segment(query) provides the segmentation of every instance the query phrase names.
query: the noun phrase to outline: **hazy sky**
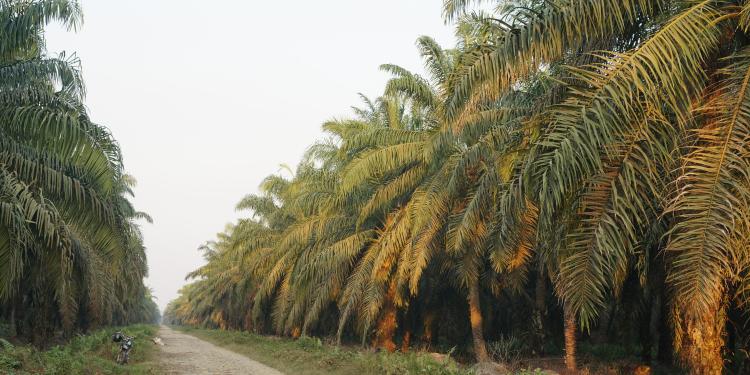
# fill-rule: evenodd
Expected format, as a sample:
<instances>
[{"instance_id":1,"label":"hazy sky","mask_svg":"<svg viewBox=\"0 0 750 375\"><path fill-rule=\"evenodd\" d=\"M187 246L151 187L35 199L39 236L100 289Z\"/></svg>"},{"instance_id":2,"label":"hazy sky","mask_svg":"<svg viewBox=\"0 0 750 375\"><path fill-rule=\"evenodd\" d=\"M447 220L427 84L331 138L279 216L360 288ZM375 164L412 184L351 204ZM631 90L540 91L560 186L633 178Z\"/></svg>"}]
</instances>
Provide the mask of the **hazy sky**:
<instances>
[{"instance_id":1,"label":"hazy sky","mask_svg":"<svg viewBox=\"0 0 750 375\"><path fill-rule=\"evenodd\" d=\"M146 283L153 288L162 310L185 282L184 276L204 262L197 248L238 217L233 205L245 194L257 191L257 186L266 175L278 172L281 162L295 166L305 149L316 139L321 138L320 125L327 119L351 115L350 106L359 104L358 92L374 97L381 93L388 76L377 69L381 63L395 63L419 73L424 69L414 44L419 35L429 35L445 46L453 45L452 27L445 25L441 17L441 0L329 0L259 1L223 0L201 1L179 0L83 0L84 26L75 34L53 27L48 30L48 52L76 52L81 59L88 92L86 102L94 121L107 126L122 145L126 170L137 178L135 205L153 216L154 225L142 225L151 273Z\"/></svg>"}]
</instances>

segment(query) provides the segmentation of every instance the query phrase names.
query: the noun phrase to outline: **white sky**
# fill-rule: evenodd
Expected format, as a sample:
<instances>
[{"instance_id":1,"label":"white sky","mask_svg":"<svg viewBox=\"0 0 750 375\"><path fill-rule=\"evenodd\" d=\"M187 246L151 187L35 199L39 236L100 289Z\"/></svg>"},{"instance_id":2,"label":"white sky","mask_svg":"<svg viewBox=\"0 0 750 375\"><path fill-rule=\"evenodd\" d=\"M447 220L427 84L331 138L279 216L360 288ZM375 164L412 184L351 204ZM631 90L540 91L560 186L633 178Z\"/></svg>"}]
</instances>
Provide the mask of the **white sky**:
<instances>
[{"instance_id":1,"label":"white sky","mask_svg":"<svg viewBox=\"0 0 750 375\"><path fill-rule=\"evenodd\" d=\"M321 136L320 125L327 119L351 115L350 106L360 104L357 91L374 98L381 93L388 76L377 69L381 63L395 63L413 71L424 71L414 43L419 35L430 35L447 48L453 44L452 27L444 24L441 15L442 0L331 0L257 1L223 0L201 1L177 0L81 0L84 12L84 26L78 33L68 33L55 26L48 29L48 52L76 52L81 59L88 92L86 102L94 121L108 126L122 146L126 170L139 181L134 202L139 209L150 213L156 222L143 227L150 269L147 284L153 288L161 309L176 296L186 274L204 262L197 248L238 217L233 205L245 194L255 192L263 177L278 171L281 163L296 165L305 149Z\"/></svg>"}]
</instances>

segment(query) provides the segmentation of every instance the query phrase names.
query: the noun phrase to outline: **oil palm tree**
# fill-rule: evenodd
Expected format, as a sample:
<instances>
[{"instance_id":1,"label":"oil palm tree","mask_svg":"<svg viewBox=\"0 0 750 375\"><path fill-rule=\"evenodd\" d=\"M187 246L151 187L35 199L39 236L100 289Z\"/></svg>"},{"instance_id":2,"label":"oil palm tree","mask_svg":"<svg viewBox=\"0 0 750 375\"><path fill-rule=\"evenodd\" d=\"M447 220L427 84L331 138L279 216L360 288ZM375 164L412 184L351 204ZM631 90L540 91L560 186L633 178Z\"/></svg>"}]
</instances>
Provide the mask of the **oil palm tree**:
<instances>
[{"instance_id":1,"label":"oil palm tree","mask_svg":"<svg viewBox=\"0 0 750 375\"><path fill-rule=\"evenodd\" d=\"M457 48L444 50L428 37L417 41L426 66L426 78L392 64L381 67L391 75L383 97L355 109L356 119L332 121L323 126L331 138L312 147L291 178L270 177L263 185L261 195L247 197L240 206L252 209L256 217L238 223L226 242L200 273L203 278L184 292L196 301L181 297L170 311L185 321L216 321L217 314L238 320L243 307L252 307L256 326L271 323L275 332L294 335L336 331L339 337L351 328L361 337L393 351L396 330L405 330L406 316L435 306L423 303L444 290L458 291L466 300L474 351L479 361L489 360L484 342L486 306L509 292L527 296L534 285L539 316L549 296L547 282L561 302L567 367L576 370L576 331L595 328L604 309L622 303L623 288L633 288L635 295L657 294L660 301L668 297L672 335L681 362L693 373L721 373L728 317L747 312L750 268L747 253L748 226L747 89L749 78L746 39L750 8L742 2L632 0L502 1L490 13L468 11L472 1L445 1L446 19L457 20Z\"/></svg>"},{"instance_id":2,"label":"oil palm tree","mask_svg":"<svg viewBox=\"0 0 750 375\"><path fill-rule=\"evenodd\" d=\"M496 38L480 48L455 94L454 107L459 108L467 93L480 88L501 94L537 70L563 63L570 72L569 93L560 105L548 110L550 118L535 152L533 186L529 194L540 204L539 232L548 233L559 222L555 217L569 217L564 249L560 248L559 294L585 327L596 317L605 295L618 287L639 245L645 226L660 214L674 218L664 252L668 262L668 286L671 290L677 351L693 373L721 373L726 299L743 297L729 296L728 287L742 271L741 263L733 261L745 253L742 241L747 212L746 165L745 91L747 70L744 63L747 5L728 2L593 1L587 2L572 1L558 4L515 2L495 16ZM448 1L445 9L449 18L461 13L467 2ZM577 64L575 57L590 53L589 61Z\"/></svg>"},{"instance_id":3,"label":"oil palm tree","mask_svg":"<svg viewBox=\"0 0 750 375\"><path fill-rule=\"evenodd\" d=\"M399 300L405 300L405 295L417 296L423 272L430 266L433 259L440 258L448 263L434 269L452 269L458 281L456 287L466 291L476 356L480 362L489 360L483 336L482 315L480 296L480 277L488 289L492 288L492 277L485 278L486 271L487 241L494 216L494 197L497 193L501 171L509 168L511 144L521 138L509 136L516 130L507 126L514 114L519 111L517 107L498 103L496 99L477 94L463 109L460 118L451 121L445 116L447 100L463 57L461 50L444 50L429 37L421 37L417 43L430 75L428 80L394 65L384 65L383 69L395 75L386 86L386 94L405 98L413 110L424 115L422 136L408 139L408 143L391 143L370 155L365 155L356 166L369 162L368 168L352 169L361 174L355 176L355 181L372 180L386 173L398 173L393 180L399 195L409 197L392 219L408 224L402 231L402 236L412 239L398 245L386 244L399 254L397 263L393 262L396 279L391 287L381 286L381 296L394 287ZM389 189L391 185L384 185L383 189ZM470 35L463 35L468 42ZM376 195L373 199L383 199Z\"/></svg>"},{"instance_id":4,"label":"oil palm tree","mask_svg":"<svg viewBox=\"0 0 750 375\"><path fill-rule=\"evenodd\" d=\"M119 147L107 129L90 121L83 104L84 87L77 58L64 55L48 57L45 50L43 32L47 22L58 21L71 30L81 23L80 7L75 1L41 0L37 1L0 1L0 178L0 290L0 300L14 326L19 312L25 313L25 334L38 334L61 325L67 333L83 324L112 323L115 313L125 317L131 307L127 304L145 296L142 281L146 268L140 233L132 221L137 217L124 194L129 182L123 171Z\"/></svg>"}]
</instances>

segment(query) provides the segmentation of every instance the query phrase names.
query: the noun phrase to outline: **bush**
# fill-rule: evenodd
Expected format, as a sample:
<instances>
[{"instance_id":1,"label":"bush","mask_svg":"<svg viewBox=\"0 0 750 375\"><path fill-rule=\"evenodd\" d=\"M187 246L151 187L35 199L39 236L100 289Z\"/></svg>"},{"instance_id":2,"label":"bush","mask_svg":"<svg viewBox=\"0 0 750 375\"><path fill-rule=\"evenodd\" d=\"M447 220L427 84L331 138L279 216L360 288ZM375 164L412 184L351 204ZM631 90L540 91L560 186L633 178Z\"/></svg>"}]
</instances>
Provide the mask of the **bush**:
<instances>
[{"instance_id":1,"label":"bush","mask_svg":"<svg viewBox=\"0 0 750 375\"><path fill-rule=\"evenodd\" d=\"M460 375L472 374L472 370L460 368L453 359L447 358L445 362L438 362L428 354L424 353L395 353L381 352L373 357L375 362L372 366L378 369L380 373L391 375L410 374Z\"/></svg>"},{"instance_id":2,"label":"bush","mask_svg":"<svg viewBox=\"0 0 750 375\"><path fill-rule=\"evenodd\" d=\"M107 329L94 332L88 335L74 337L67 345L56 346L46 351L42 351L29 347L17 347L0 345L0 373L16 374L41 373L52 375L83 374L114 373L122 373L124 369L115 364L114 358L117 352L117 346L111 342L110 336L116 329ZM143 373L146 369L137 365L145 359L149 351L154 349L149 341L156 331L154 326L139 325L122 328L126 333L138 337L131 358L133 365L128 367L128 373Z\"/></svg>"},{"instance_id":3,"label":"bush","mask_svg":"<svg viewBox=\"0 0 750 375\"><path fill-rule=\"evenodd\" d=\"M524 341L515 336L511 335L506 336L501 335L498 340L490 342L488 345L488 350L493 361L506 364L513 364L517 363L527 350Z\"/></svg>"},{"instance_id":4,"label":"bush","mask_svg":"<svg viewBox=\"0 0 750 375\"><path fill-rule=\"evenodd\" d=\"M319 338L306 336L302 336L296 340L296 344L301 348L307 350L318 349L323 346L322 342Z\"/></svg>"}]
</instances>

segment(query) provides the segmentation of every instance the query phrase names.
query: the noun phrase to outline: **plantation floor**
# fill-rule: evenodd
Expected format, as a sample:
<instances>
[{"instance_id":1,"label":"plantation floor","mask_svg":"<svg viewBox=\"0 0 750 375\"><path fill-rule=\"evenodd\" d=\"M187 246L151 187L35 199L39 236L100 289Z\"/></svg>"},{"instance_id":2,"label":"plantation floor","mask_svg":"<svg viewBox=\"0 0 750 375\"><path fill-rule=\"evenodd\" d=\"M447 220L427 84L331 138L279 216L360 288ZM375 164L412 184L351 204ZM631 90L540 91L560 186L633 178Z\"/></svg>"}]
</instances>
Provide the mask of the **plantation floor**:
<instances>
[{"instance_id":1,"label":"plantation floor","mask_svg":"<svg viewBox=\"0 0 750 375\"><path fill-rule=\"evenodd\" d=\"M472 368L467 368L459 365L449 358L438 361L431 354L414 351L407 353L370 352L357 347L337 347L323 343L319 338L303 337L295 340L270 336L265 336L244 332L182 327L174 327L176 331L188 334L256 360L291 375L440 375L466 375L475 374ZM191 346L187 350L191 352L198 351ZM162 370L167 370L171 367L162 365ZM166 349L171 344L165 339ZM172 330L164 332L176 332Z\"/></svg>"},{"instance_id":2,"label":"plantation floor","mask_svg":"<svg viewBox=\"0 0 750 375\"><path fill-rule=\"evenodd\" d=\"M232 375L236 374L265 375L284 375L271 367L266 366L247 357L217 346L190 335L175 331L165 326L160 326L159 334L165 345L160 347L162 352L160 356L161 360L161 367L165 374L181 374L200 375L217 374Z\"/></svg>"},{"instance_id":3,"label":"plantation floor","mask_svg":"<svg viewBox=\"0 0 750 375\"><path fill-rule=\"evenodd\" d=\"M29 375L33 374L60 375L78 374L85 375L152 375L163 374L159 365L159 351L151 341L157 331L157 325L132 325L126 327L106 328L83 335L77 335L70 341L44 350L28 345L13 345L7 341L0 340L0 374L6 375ZM118 351L118 345L112 342L111 336L118 329L128 335L136 337L134 348L131 352L129 364L125 366L115 364L115 357Z\"/></svg>"}]
</instances>

